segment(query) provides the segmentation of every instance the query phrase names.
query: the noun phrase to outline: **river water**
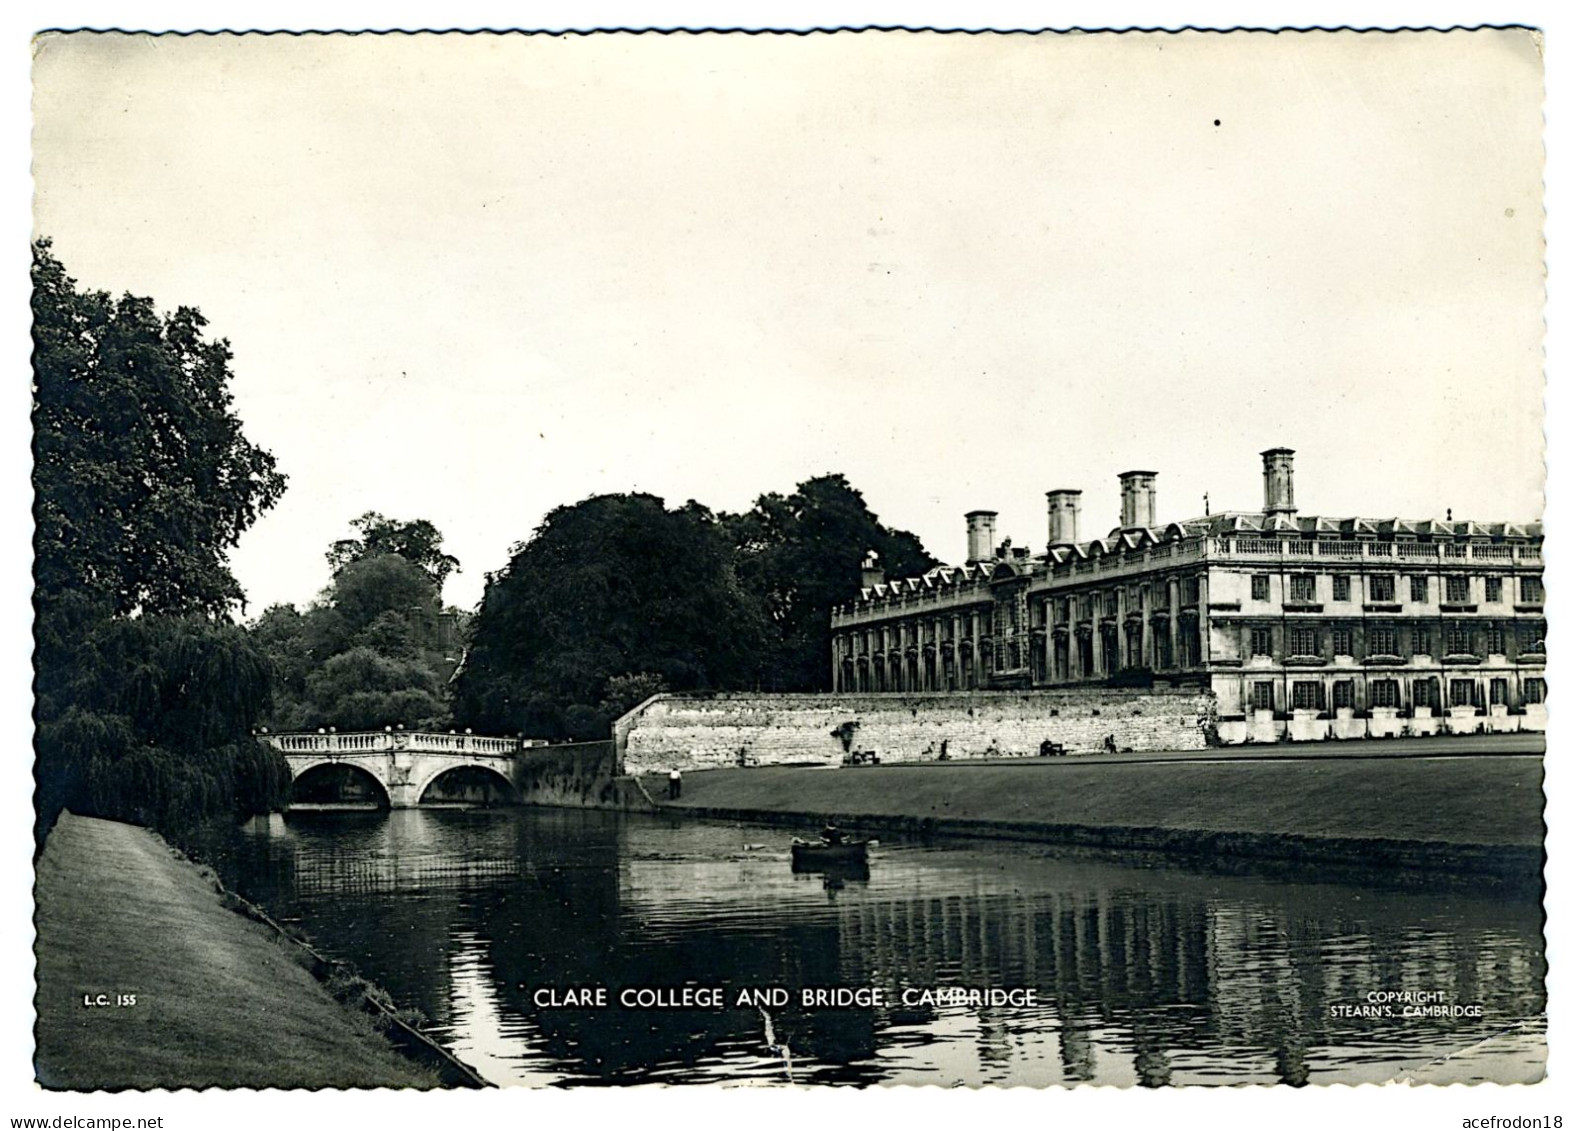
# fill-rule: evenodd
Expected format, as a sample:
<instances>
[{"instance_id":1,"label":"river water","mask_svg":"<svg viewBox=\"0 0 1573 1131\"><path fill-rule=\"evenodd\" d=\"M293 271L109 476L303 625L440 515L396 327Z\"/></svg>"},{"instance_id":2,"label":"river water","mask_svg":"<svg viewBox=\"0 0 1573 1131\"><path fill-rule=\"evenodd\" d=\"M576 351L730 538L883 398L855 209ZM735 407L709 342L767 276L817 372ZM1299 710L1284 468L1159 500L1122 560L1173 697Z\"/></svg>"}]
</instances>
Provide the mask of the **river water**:
<instances>
[{"instance_id":1,"label":"river water","mask_svg":"<svg viewBox=\"0 0 1573 1131\"><path fill-rule=\"evenodd\" d=\"M1539 898L1427 881L1270 874L1001 841L885 842L874 849L867 878L792 873L783 830L718 822L529 808L297 814L256 822L200 846L226 881L423 1014L432 1036L497 1084L559 1085L741 1081L854 1084L1200 1084L1374 1082L1417 1073L1420 1079L1537 1080L1544 1072L1545 963ZM727 1004L715 1009L620 1008L625 988L720 988ZM882 1005L804 1009L802 988L880 989ZM1015 989L1015 1005L934 1000L925 989ZM1359 1016L1381 995L1406 993L1456 1016L1405 1017L1402 998L1385 1002L1393 1016ZM793 1001L768 1008L732 1005L742 988L786 987ZM606 989L605 1008L561 1007L569 989Z\"/></svg>"}]
</instances>

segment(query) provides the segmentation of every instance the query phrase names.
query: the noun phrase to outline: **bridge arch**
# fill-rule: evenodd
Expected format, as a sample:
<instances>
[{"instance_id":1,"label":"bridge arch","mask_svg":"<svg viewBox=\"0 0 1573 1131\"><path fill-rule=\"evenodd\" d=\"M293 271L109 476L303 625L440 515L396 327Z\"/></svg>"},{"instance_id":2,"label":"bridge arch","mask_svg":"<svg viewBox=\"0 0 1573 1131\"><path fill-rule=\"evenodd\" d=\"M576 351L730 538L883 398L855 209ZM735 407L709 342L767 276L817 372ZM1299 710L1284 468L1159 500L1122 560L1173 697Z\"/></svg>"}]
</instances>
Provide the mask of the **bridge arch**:
<instances>
[{"instance_id":1,"label":"bridge arch","mask_svg":"<svg viewBox=\"0 0 1573 1131\"><path fill-rule=\"evenodd\" d=\"M391 800L387 786L372 770L350 761L336 760L323 760L296 771L291 779L289 803L292 807L307 804L374 804L381 809L391 808Z\"/></svg>"},{"instance_id":2,"label":"bridge arch","mask_svg":"<svg viewBox=\"0 0 1573 1131\"><path fill-rule=\"evenodd\" d=\"M443 767L428 776L415 793L416 803L420 805L443 801L483 804L518 804L521 800L519 790L502 772L490 766L471 763ZM450 793L449 797L432 797L433 790Z\"/></svg>"}]
</instances>

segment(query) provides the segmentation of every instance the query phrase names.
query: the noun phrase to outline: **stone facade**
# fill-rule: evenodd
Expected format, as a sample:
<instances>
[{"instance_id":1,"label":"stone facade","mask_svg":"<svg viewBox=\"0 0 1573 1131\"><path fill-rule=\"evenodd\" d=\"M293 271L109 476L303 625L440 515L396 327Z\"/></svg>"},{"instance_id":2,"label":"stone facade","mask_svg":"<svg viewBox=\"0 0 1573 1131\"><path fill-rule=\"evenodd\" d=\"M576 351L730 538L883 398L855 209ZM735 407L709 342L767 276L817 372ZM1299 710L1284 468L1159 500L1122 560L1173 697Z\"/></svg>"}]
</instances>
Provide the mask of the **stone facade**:
<instances>
[{"instance_id":1,"label":"stone facade","mask_svg":"<svg viewBox=\"0 0 1573 1131\"><path fill-rule=\"evenodd\" d=\"M958 759L1038 756L1045 742L1062 744L1068 754L1095 753L1109 749L1144 751L1204 748L1212 725L1212 695L1195 691L1134 691L1088 688L1051 691L855 695L667 694L654 697L617 721L616 739L622 772L629 774L726 767L795 764L841 765L854 753L874 752L881 763Z\"/></svg>"},{"instance_id":2,"label":"stone facade","mask_svg":"<svg viewBox=\"0 0 1573 1131\"><path fill-rule=\"evenodd\" d=\"M1048 492L1048 550L1037 556L1008 544L985 550L983 534L993 535L993 512L969 513L969 562L888 583L871 561L859 599L832 610L832 676L838 693L1109 686L1195 688L1217 695L1220 736L1228 742L1326 739L1545 728L1545 623L1540 524L1524 523L1307 517L1294 506L1293 451L1277 447L1263 453L1264 505L1260 511L1220 513L1160 526L1156 520L1156 472L1138 471L1121 475L1122 521L1106 538L1079 542L1079 490Z\"/></svg>"}]
</instances>

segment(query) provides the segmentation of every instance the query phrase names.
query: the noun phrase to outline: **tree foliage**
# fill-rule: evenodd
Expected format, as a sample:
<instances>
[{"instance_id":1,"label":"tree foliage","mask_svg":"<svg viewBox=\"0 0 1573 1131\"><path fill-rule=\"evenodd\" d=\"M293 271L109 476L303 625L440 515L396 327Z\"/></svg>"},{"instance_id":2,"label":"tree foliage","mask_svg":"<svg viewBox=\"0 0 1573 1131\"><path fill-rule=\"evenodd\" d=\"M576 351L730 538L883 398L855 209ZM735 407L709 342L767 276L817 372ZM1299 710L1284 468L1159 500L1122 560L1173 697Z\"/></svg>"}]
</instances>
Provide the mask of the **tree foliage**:
<instances>
[{"instance_id":1,"label":"tree foliage","mask_svg":"<svg viewBox=\"0 0 1573 1131\"><path fill-rule=\"evenodd\" d=\"M350 523L360 536L334 542L326 555L335 577L354 562L385 555L396 555L426 572L440 594L448 576L460 568L458 559L442 551L443 536L430 521L422 519L406 522L389 519L375 511L368 511Z\"/></svg>"},{"instance_id":2,"label":"tree foliage","mask_svg":"<svg viewBox=\"0 0 1573 1131\"><path fill-rule=\"evenodd\" d=\"M112 613L225 613L244 598L224 559L246 529L281 496L286 483L272 456L245 439L229 393L229 344L201 338L206 319L186 306L162 318L147 298L81 291L53 256L48 241L38 242L33 259L35 577L38 599L43 605L68 592L101 601Z\"/></svg>"},{"instance_id":3,"label":"tree foliage","mask_svg":"<svg viewBox=\"0 0 1573 1131\"><path fill-rule=\"evenodd\" d=\"M738 554L737 572L745 587L759 598L772 629L766 690L813 691L829 686L829 609L854 598L861 583L861 563L866 551L875 550L884 569L893 578L919 575L939 563L926 552L916 535L884 527L856 489L840 473L813 478L799 484L790 495L762 494L751 511L724 519Z\"/></svg>"},{"instance_id":4,"label":"tree foliage","mask_svg":"<svg viewBox=\"0 0 1573 1131\"><path fill-rule=\"evenodd\" d=\"M231 407L228 345L201 337L206 321L190 307L160 317L150 299L81 291L41 240L33 256L33 332L35 704L39 832L47 831L61 807L164 827L223 814L254 813L279 805L289 777L281 758L251 739L250 728L269 697L268 665L240 631L222 619L243 597L225 554L285 489L272 455L248 442Z\"/></svg>"},{"instance_id":5,"label":"tree foliage","mask_svg":"<svg viewBox=\"0 0 1573 1131\"><path fill-rule=\"evenodd\" d=\"M447 727L449 718L445 684L455 664L439 633L441 610L436 584L428 572L397 554L383 553L349 560L317 601L303 613L288 605L270 607L251 627L253 637L272 662L278 683L275 700L266 724L278 730L310 730L329 727L345 730L379 729L395 725L426 729Z\"/></svg>"},{"instance_id":6,"label":"tree foliage","mask_svg":"<svg viewBox=\"0 0 1573 1131\"><path fill-rule=\"evenodd\" d=\"M670 511L659 497L637 494L599 496L553 510L502 571L491 575L454 693L456 714L475 729L545 737L604 738L612 715L638 687L660 685L676 690L754 686L759 675L766 630L757 604L739 583L726 530L712 513L695 503Z\"/></svg>"},{"instance_id":7,"label":"tree foliage","mask_svg":"<svg viewBox=\"0 0 1573 1131\"><path fill-rule=\"evenodd\" d=\"M194 617L102 618L77 646L75 664L40 673L41 690L53 707L38 725L40 816L64 809L173 830L214 817L260 813L281 807L287 798L289 772L275 752L252 739L251 724L266 704L269 688L267 660L238 627Z\"/></svg>"},{"instance_id":8,"label":"tree foliage","mask_svg":"<svg viewBox=\"0 0 1573 1131\"><path fill-rule=\"evenodd\" d=\"M205 820L266 812L282 807L287 798L289 771L277 753L252 738L252 727L270 696L269 662L238 627L194 614L184 617L87 617L72 636L68 661L59 661L59 641L40 642L36 687L36 734L39 836L46 832L61 809L148 825L173 833Z\"/></svg>"},{"instance_id":9,"label":"tree foliage","mask_svg":"<svg viewBox=\"0 0 1573 1131\"><path fill-rule=\"evenodd\" d=\"M608 677L598 710L601 715L611 720L615 720L652 696L668 690L665 679L653 673L641 672Z\"/></svg>"},{"instance_id":10,"label":"tree foliage","mask_svg":"<svg viewBox=\"0 0 1573 1131\"><path fill-rule=\"evenodd\" d=\"M936 564L912 534L885 528L843 476L830 474L803 482L791 495L766 494L745 514L718 517L694 502L674 511L650 495L608 495L554 510L503 571L489 577L464 666L456 682L455 713L467 726L548 737L604 738L611 721L656 691L707 689L817 690L829 685L829 609L857 594L863 554L873 548L894 575L918 574Z\"/></svg>"},{"instance_id":11,"label":"tree foliage","mask_svg":"<svg viewBox=\"0 0 1573 1131\"><path fill-rule=\"evenodd\" d=\"M416 730L442 726L447 714L436 672L418 659L399 659L362 644L332 657L308 677L307 700L318 717L343 730L375 730L407 719Z\"/></svg>"}]
</instances>

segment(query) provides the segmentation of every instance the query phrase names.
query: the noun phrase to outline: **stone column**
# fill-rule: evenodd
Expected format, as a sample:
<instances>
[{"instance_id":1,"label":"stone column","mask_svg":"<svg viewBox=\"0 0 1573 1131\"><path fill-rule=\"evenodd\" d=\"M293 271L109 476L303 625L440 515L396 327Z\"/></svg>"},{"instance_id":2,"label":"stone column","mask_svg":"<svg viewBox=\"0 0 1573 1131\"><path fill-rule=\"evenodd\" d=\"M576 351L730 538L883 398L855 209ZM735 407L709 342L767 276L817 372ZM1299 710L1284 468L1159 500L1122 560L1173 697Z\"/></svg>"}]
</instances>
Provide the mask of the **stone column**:
<instances>
[{"instance_id":1,"label":"stone column","mask_svg":"<svg viewBox=\"0 0 1573 1131\"><path fill-rule=\"evenodd\" d=\"M963 632L970 648L970 661L962 680L964 690L971 690L981 684L981 661L978 619L976 612L970 611L963 614Z\"/></svg>"},{"instance_id":2,"label":"stone column","mask_svg":"<svg viewBox=\"0 0 1573 1131\"><path fill-rule=\"evenodd\" d=\"M1142 654L1140 664L1150 670L1156 670L1156 652L1152 629L1152 611L1154 587L1146 585L1142 591L1143 601L1140 619L1142 634Z\"/></svg>"},{"instance_id":3,"label":"stone column","mask_svg":"<svg viewBox=\"0 0 1573 1131\"><path fill-rule=\"evenodd\" d=\"M1052 684L1058 682L1055 667L1056 650L1055 643L1055 601L1051 594L1043 600L1043 623L1045 647L1045 683Z\"/></svg>"},{"instance_id":4,"label":"stone column","mask_svg":"<svg viewBox=\"0 0 1573 1131\"><path fill-rule=\"evenodd\" d=\"M988 679L989 672L983 665L983 612L975 612L972 616L972 686L976 689L981 689ZM989 615L993 615L993 610L989 610Z\"/></svg>"},{"instance_id":5,"label":"stone column","mask_svg":"<svg viewBox=\"0 0 1573 1131\"><path fill-rule=\"evenodd\" d=\"M1067 672L1065 673L1067 682L1079 682L1081 678L1081 648L1079 635L1076 629L1077 623L1073 597L1069 613L1067 643Z\"/></svg>"},{"instance_id":6,"label":"stone column","mask_svg":"<svg viewBox=\"0 0 1573 1131\"><path fill-rule=\"evenodd\" d=\"M1094 601L1090 611L1091 632L1089 639L1089 645L1092 661L1093 679L1099 678L1104 674L1103 639L1102 624L1104 609L1101 601Z\"/></svg>"},{"instance_id":7,"label":"stone column","mask_svg":"<svg viewBox=\"0 0 1573 1131\"><path fill-rule=\"evenodd\" d=\"M1114 590L1115 660L1111 666L1117 671L1131 665L1126 620L1129 610L1128 590L1126 585L1122 583Z\"/></svg>"},{"instance_id":8,"label":"stone column","mask_svg":"<svg viewBox=\"0 0 1573 1131\"><path fill-rule=\"evenodd\" d=\"M1179 658L1179 627L1180 587L1177 579L1170 577L1164 581L1167 590L1169 617L1166 631L1169 639L1168 653L1171 659L1171 667L1180 667Z\"/></svg>"},{"instance_id":9,"label":"stone column","mask_svg":"<svg viewBox=\"0 0 1573 1131\"><path fill-rule=\"evenodd\" d=\"M1210 618L1208 614L1209 590L1209 581L1208 574L1204 569L1199 576L1199 592L1197 614L1199 653L1200 667L1207 668L1210 662Z\"/></svg>"}]
</instances>

